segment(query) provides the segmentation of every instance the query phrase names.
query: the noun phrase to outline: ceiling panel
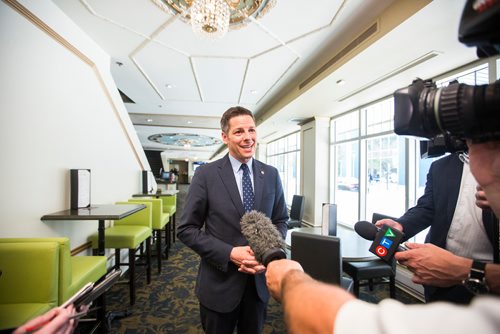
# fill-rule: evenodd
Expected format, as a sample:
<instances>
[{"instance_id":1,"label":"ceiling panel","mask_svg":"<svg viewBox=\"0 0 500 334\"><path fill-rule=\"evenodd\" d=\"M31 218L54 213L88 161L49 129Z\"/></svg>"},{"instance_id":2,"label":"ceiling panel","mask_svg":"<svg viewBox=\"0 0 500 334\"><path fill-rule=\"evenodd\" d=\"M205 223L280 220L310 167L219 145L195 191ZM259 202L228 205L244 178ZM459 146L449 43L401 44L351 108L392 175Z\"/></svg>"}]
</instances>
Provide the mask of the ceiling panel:
<instances>
[{"instance_id":1,"label":"ceiling panel","mask_svg":"<svg viewBox=\"0 0 500 334\"><path fill-rule=\"evenodd\" d=\"M247 59L226 58L193 57L193 64L203 102L224 102L229 103L239 100L240 93L247 66Z\"/></svg>"},{"instance_id":2,"label":"ceiling panel","mask_svg":"<svg viewBox=\"0 0 500 334\"><path fill-rule=\"evenodd\" d=\"M118 88L135 102L126 104L143 146L161 150L166 149L162 144L148 142L147 135L170 131L181 131L196 134L208 129L220 137L217 121L227 108L239 104L255 112L259 122L258 128L259 140L267 141L298 129L297 124L289 119L324 116L329 117L390 94L397 88L409 84L414 76L430 77L471 61L475 58L473 50L464 48L457 40L458 22L464 3L456 0L412 1L382 0L276 0L276 5L260 20L247 19L246 26L238 30L231 30L222 40L208 41L195 36L190 25L169 13L163 11L150 0L53 0L69 18L102 47L111 57L111 72ZM374 42L370 41L351 53L336 66L327 69L329 75L316 86L299 89L298 85L326 63L375 21L384 24L389 21L400 25ZM357 93L360 89L412 60L431 51L439 51L440 55L412 69L381 82ZM418 12L408 19L402 13L409 7ZM380 21L381 16L386 8L393 15ZM339 87L334 83L341 78L347 81L346 85ZM168 149L168 154L181 155L182 150ZM153 119L152 125L144 125L144 117ZM351 97L343 101L338 99L354 93Z\"/></svg>"}]
</instances>

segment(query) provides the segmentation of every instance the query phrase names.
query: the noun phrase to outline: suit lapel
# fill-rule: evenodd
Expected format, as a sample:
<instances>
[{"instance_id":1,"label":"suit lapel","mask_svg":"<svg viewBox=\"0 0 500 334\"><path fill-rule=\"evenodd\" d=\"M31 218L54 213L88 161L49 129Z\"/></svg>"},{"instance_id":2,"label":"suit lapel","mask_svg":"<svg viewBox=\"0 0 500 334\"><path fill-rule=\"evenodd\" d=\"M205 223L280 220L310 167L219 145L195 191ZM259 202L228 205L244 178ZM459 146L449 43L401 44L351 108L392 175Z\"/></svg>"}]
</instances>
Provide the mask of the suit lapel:
<instances>
[{"instance_id":1,"label":"suit lapel","mask_svg":"<svg viewBox=\"0 0 500 334\"><path fill-rule=\"evenodd\" d=\"M258 211L261 206L261 202L263 197L264 183L264 171L262 163L254 159L253 162L253 167L254 185L255 201L254 208Z\"/></svg>"},{"instance_id":2,"label":"suit lapel","mask_svg":"<svg viewBox=\"0 0 500 334\"><path fill-rule=\"evenodd\" d=\"M226 155L222 160L221 164L219 166L219 175L226 189L233 204L240 214L242 216L245 212L243 204L239 193L238 188L234 174L228 155Z\"/></svg>"}]
</instances>

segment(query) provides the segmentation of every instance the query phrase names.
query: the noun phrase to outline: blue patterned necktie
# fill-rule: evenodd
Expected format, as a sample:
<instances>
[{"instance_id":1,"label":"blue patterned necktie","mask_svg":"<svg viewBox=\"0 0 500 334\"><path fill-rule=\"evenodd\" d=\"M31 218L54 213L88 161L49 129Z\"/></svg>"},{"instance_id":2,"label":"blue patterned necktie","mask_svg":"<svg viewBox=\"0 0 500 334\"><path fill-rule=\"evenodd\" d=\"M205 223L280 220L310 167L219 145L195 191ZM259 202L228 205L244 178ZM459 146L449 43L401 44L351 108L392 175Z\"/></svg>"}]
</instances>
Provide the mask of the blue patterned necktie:
<instances>
[{"instance_id":1,"label":"blue patterned necktie","mask_svg":"<svg viewBox=\"0 0 500 334\"><path fill-rule=\"evenodd\" d=\"M240 168L243 172L242 182L243 202L244 207L246 212L250 211L253 209L254 201L254 194L252 186L252 184L249 173L249 169L247 165L246 164L242 164Z\"/></svg>"}]
</instances>

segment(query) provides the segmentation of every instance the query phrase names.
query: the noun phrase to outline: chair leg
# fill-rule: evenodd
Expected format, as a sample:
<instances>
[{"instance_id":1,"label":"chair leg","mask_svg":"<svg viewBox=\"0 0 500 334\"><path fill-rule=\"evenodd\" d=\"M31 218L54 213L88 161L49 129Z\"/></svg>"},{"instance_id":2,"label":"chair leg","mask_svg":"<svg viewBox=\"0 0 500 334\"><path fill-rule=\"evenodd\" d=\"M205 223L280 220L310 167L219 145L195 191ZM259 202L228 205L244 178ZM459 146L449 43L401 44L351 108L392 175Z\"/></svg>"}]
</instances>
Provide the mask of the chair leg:
<instances>
[{"instance_id":1,"label":"chair leg","mask_svg":"<svg viewBox=\"0 0 500 334\"><path fill-rule=\"evenodd\" d=\"M165 230L165 245L166 243L165 250L165 256L168 261L168 259L170 246L170 242L169 238L170 234L170 224L167 224L165 227L164 232Z\"/></svg>"},{"instance_id":2,"label":"chair leg","mask_svg":"<svg viewBox=\"0 0 500 334\"><path fill-rule=\"evenodd\" d=\"M136 250L134 249L129 249L129 279L130 299L130 305L134 305L135 304L136 296L135 275L136 268L135 267L135 254Z\"/></svg>"},{"instance_id":3,"label":"chair leg","mask_svg":"<svg viewBox=\"0 0 500 334\"><path fill-rule=\"evenodd\" d=\"M396 293L395 280L395 276L390 276L390 297L394 299L396 298Z\"/></svg>"},{"instance_id":4,"label":"chair leg","mask_svg":"<svg viewBox=\"0 0 500 334\"><path fill-rule=\"evenodd\" d=\"M150 284L151 282L151 237L150 237L146 239L146 260L147 278L147 284Z\"/></svg>"},{"instance_id":5,"label":"chair leg","mask_svg":"<svg viewBox=\"0 0 500 334\"><path fill-rule=\"evenodd\" d=\"M374 290L374 284L373 279L370 278L368 281L369 290L372 291Z\"/></svg>"},{"instance_id":6,"label":"chair leg","mask_svg":"<svg viewBox=\"0 0 500 334\"><path fill-rule=\"evenodd\" d=\"M175 239L176 227L176 215L174 212L173 217L173 223L172 230L173 228L172 239L173 243L175 243Z\"/></svg>"},{"instance_id":7,"label":"chair leg","mask_svg":"<svg viewBox=\"0 0 500 334\"><path fill-rule=\"evenodd\" d=\"M354 280L353 289L353 293L356 298L359 298L359 290L360 284L359 280Z\"/></svg>"},{"instance_id":8,"label":"chair leg","mask_svg":"<svg viewBox=\"0 0 500 334\"><path fill-rule=\"evenodd\" d=\"M115 249L115 263L114 268L116 269L120 269L121 260L120 257L120 249Z\"/></svg>"},{"instance_id":9,"label":"chair leg","mask_svg":"<svg viewBox=\"0 0 500 334\"><path fill-rule=\"evenodd\" d=\"M161 274L162 251L162 243L161 230L154 230L153 234L154 233L156 237L156 242L157 260L158 274Z\"/></svg>"}]
</instances>

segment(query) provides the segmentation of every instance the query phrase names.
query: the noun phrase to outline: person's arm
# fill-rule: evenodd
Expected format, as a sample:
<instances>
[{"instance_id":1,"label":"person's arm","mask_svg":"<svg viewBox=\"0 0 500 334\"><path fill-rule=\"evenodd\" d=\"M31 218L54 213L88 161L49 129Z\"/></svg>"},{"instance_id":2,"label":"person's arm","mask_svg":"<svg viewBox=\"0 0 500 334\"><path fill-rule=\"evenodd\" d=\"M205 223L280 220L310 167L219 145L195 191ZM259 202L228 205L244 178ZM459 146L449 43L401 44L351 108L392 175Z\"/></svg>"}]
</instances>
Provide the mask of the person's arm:
<instances>
[{"instance_id":1,"label":"person's arm","mask_svg":"<svg viewBox=\"0 0 500 334\"><path fill-rule=\"evenodd\" d=\"M408 268L414 274L412 281L417 284L423 284L441 287L446 287L454 285L461 284L462 280L468 277L472 263L472 259L469 259L455 255L448 251L432 244L420 244L407 242L406 246L411 249L403 252L396 252L395 257L398 262Z\"/></svg>"},{"instance_id":2,"label":"person's arm","mask_svg":"<svg viewBox=\"0 0 500 334\"><path fill-rule=\"evenodd\" d=\"M12 334L21 334L35 332L41 334L68 334L73 332L76 321L71 316L76 313L74 307L71 305L66 308L61 308L61 307L52 309L44 314L33 319L22 325L15 330Z\"/></svg>"},{"instance_id":3,"label":"person's arm","mask_svg":"<svg viewBox=\"0 0 500 334\"><path fill-rule=\"evenodd\" d=\"M455 255L446 250L431 244L419 244L406 242L406 245L411 249L404 252L396 252L395 257L399 263L406 266L414 275L412 279L413 283L444 287L461 284L463 280L467 278L470 272L473 260L463 257ZM500 264L487 264L485 270L485 275L486 281L491 293L500 294Z\"/></svg>"},{"instance_id":4,"label":"person's arm","mask_svg":"<svg viewBox=\"0 0 500 334\"><path fill-rule=\"evenodd\" d=\"M290 260L277 260L270 263L267 268L266 277L268 288L272 296L277 300L282 302L283 306L285 321L287 325L288 332L293 333L333 333L336 316L341 307L348 301L355 299L351 294L337 286L329 285L315 280L303 272L302 268L297 262Z\"/></svg>"}]
</instances>

